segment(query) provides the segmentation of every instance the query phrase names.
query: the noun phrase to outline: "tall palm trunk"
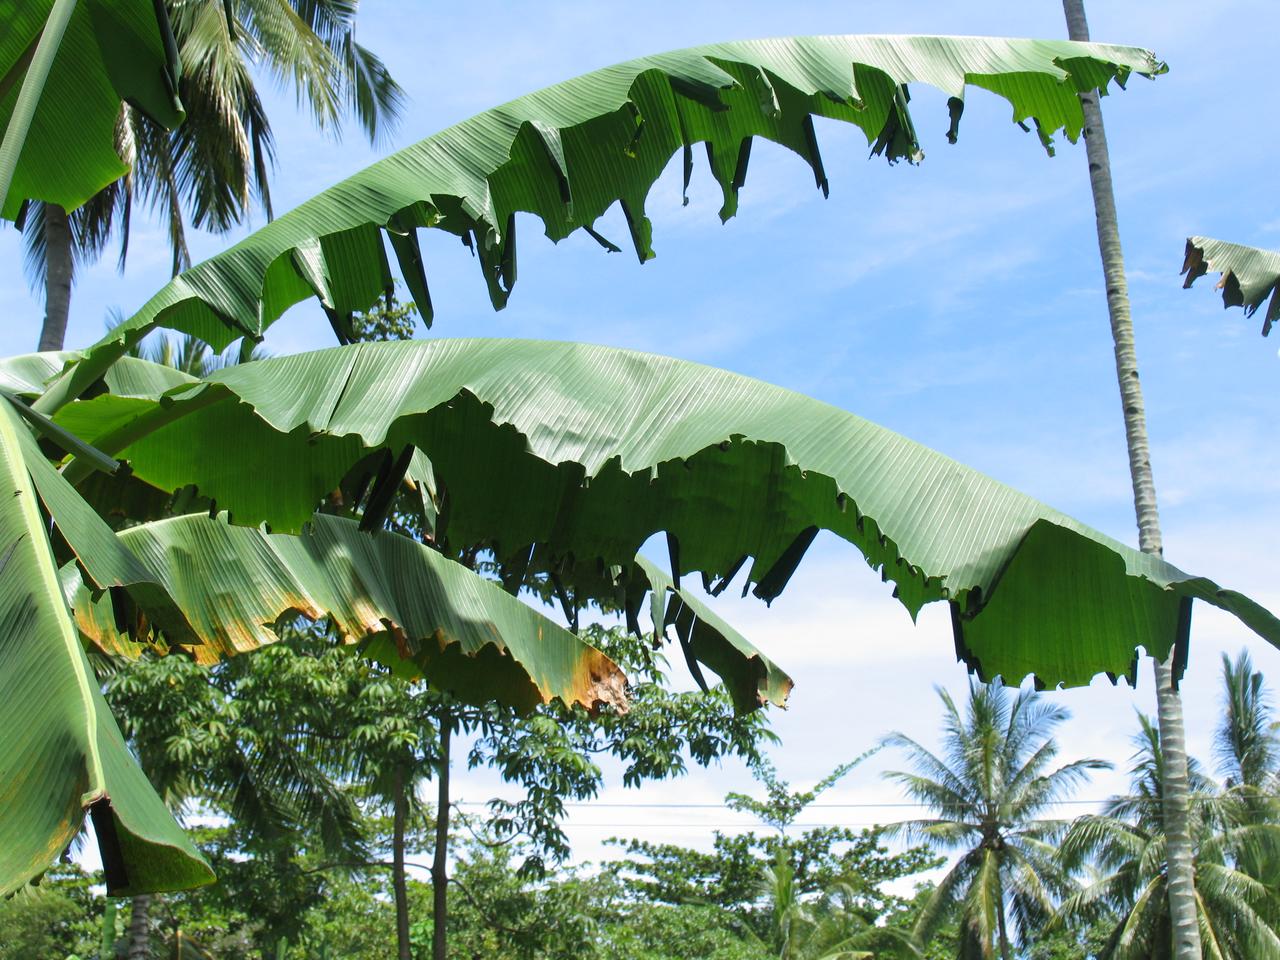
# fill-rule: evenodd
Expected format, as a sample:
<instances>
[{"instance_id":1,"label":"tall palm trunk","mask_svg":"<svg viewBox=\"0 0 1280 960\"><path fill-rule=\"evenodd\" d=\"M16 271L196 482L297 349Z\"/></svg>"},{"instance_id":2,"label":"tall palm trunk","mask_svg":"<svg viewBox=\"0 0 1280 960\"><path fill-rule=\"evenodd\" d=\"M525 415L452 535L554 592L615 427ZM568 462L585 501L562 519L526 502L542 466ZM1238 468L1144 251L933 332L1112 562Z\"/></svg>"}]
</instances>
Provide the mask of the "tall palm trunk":
<instances>
[{"instance_id":1,"label":"tall palm trunk","mask_svg":"<svg viewBox=\"0 0 1280 960\"><path fill-rule=\"evenodd\" d=\"M132 906L127 938L127 960L149 960L151 955L150 946L150 928L149 917L152 895L142 894L132 898Z\"/></svg>"},{"instance_id":2,"label":"tall palm trunk","mask_svg":"<svg viewBox=\"0 0 1280 960\"><path fill-rule=\"evenodd\" d=\"M46 310L38 346L40 351L61 350L64 344L69 312L73 271L71 228L66 210L56 204L46 203L44 209L44 231L46 266L45 300Z\"/></svg>"},{"instance_id":3,"label":"tall palm trunk","mask_svg":"<svg viewBox=\"0 0 1280 960\"><path fill-rule=\"evenodd\" d=\"M1085 122L1086 147L1123 412L1140 547L1145 553L1162 554L1162 543L1127 288L1104 127L1096 90L1080 96ZM1202 960L1195 896L1193 852L1189 829L1187 760L1181 700L1175 684L1172 651L1167 662L1154 661L1160 735L1165 764L1163 814L1167 842L1168 894L1175 960ZM1071 40L1088 41L1089 32L1082 0L1062 0Z\"/></svg>"},{"instance_id":4,"label":"tall palm trunk","mask_svg":"<svg viewBox=\"0 0 1280 960\"><path fill-rule=\"evenodd\" d=\"M997 907L998 938L1001 960L1012 960L1011 947L1008 933L1003 891Z\"/></svg>"},{"instance_id":5,"label":"tall palm trunk","mask_svg":"<svg viewBox=\"0 0 1280 960\"><path fill-rule=\"evenodd\" d=\"M412 960L405 865L405 837L408 802L405 792L405 772L403 767L397 767L394 778L392 855L393 887L396 921L398 960Z\"/></svg>"},{"instance_id":6,"label":"tall palm trunk","mask_svg":"<svg viewBox=\"0 0 1280 960\"><path fill-rule=\"evenodd\" d=\"M446 708L440 714L440 759L437 777L438 790L434 852L431 872L433 891L433 933L432 954L433 960L447 960L447 865L450 800L450 754L452 727L452 717Z\"/></svg>"}]
</instances>

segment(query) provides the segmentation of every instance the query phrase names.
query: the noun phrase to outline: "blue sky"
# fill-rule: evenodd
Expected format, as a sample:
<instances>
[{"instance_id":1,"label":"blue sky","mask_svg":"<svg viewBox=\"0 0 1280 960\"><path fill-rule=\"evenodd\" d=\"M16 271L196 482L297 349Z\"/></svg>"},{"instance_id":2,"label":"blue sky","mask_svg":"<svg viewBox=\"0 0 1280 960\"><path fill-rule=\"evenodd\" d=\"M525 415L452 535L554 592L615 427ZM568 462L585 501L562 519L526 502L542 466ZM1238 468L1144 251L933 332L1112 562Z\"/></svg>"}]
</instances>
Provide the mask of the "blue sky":
<instances>
[{"instance_id":1,"label":"blue sky","mask_svg":"<svg viewBox=\"0 0 1280 960\"><path fill-rule=\"evenodd\" d=\"M491 312L479 271L454 237L423 238L438 316L432 335L546 337L634 347L722 366L817 396L928 444L1126 541L1136 538L1083 146L1060 141L1055 159L1008 120L1005 101L971 90L957 146L947 145L945 99L921 88L911 102L927 158L919 168L871 160L857 130L818 125L832 196L824 201L801 160L769 145L757 145L736 220L718 223L719 191L703 167L695 173L690 206L681 208L677 162L655 189L649 204L658 258L644 267L576 235L555 247L522 224L520 281L505 312ZM1280 521L1280 443L1272 417L1280 343L1258 337L1259 323L1223 309L1210 284L1184 292L1177 274L1188 233L1280 248L1280 203L1273 172L1280 145L1271 44L1280 14L1270 2L1093 2L1093 39L1147 46L1170 64L1171 73L1104 100L1168 559L1280 609L1280 591L1271 575ZM716 40L810 33L951 33L1059 37L1066 32L1057 2L754 3L569 3L446 5L365 0L359 38L382 55L411 98L399 131L377 148L315 132L288 94L268 100L279 146L273 196L282 211L388 151L536 87L634 56ZM933 685L964 690L944 608L927 608L915 626L848 544L821 539L787 591L769 610L753 600L718 605L798 681L790 710L775 719L785 743L774 756L783 777L808 784L892 728L933 743L939 716ZM128 273L117 276L112 257L82 275L74 296L69 346L97 340L109 308L131 312L165 281L169 256L161 229L148 223L133 236ZM1185 694L1189 747L1207 761L1218 708L1218 654L1247 647L1268 677L1280 677L1280 656L1223 614L1198 606ZM1148 663L1136 692L1105 682L1055 695L1076 714L1063 739L1064 759L1092 754L1125 765L1135 709L1154 710ZM736 822L725 811L598 808L573 811L572 832L580 857L594 857L611 824L653 824L619 831L702 844L708 827ZM42 309L20 273L21 248L12 229L0 231L0 307L8 318L0 348L16 354L34 346ZM612 802L712 802L747 783L743 770L728 767L636 793L612 786L601 799ZM277 354L330 345L329 329L314 305L302 305L269 332L266 348ZM877 774L897 759L877 756L827 797L832 803L884 803L901 799ZM861 823L898 818L900 808L815 810L811 821ZM481 774L467 774L461 796L484 800L494 785ZM1125 782L1121 772L1099 777L1081 797L1102 797ZM626 237L622 217L612 210L598 226L607 237ZM200 237L197 257L221 250L226 238Z\"/></svg>"}]
</instances>

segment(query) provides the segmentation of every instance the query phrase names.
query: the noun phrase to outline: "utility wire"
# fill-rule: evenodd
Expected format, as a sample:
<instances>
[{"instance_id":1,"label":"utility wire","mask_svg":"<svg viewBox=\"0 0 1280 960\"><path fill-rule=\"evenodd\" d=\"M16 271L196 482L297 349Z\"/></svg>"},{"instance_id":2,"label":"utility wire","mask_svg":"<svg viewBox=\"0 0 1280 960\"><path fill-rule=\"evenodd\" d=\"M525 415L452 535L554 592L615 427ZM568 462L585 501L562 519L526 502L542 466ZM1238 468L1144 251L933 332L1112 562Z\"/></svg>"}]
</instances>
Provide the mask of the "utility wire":
<instances>
[{"instance_id":1,"label":"utility wire","mask_svg":"<svg viewBox=\"0 0 1280 960\"><path fill-rule=\"evenodd\" d=\"M565 807L573 808L666 809L694 809L727 810L746 814L750 811L739 811L725 803L687 803L587 801L564 802ZM921 801L898 801L890 802L813 803L806 805L806 809L858 809L909 808L933 810L961 809L968 810L980 804L956 804L938 805L925 803ZM1110 796L1094 799L1069 799L1046 801L1014 801L1000 806L1021 806L1031 804L1044 807L1063 805L1100 805L1115 802L1160 804L1160 798L1143 796ZM1254 799L1280 800L1280 794L1251 794L1247 797ZM486 806L488 801L455 801L454 806ZM1192 800L1219 798L1222 794L1201 794L1191 796Z\"/></svg>"}]
</instances>

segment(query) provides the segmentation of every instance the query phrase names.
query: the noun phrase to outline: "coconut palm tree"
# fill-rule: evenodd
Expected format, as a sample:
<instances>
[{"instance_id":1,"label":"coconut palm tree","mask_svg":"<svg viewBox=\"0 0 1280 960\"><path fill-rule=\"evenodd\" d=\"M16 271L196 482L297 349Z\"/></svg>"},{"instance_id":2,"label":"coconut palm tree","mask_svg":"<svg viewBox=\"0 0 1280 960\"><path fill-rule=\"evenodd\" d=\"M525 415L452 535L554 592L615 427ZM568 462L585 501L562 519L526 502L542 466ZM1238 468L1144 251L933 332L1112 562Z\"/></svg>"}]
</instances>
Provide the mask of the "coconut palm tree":
<instances>
[{"instance_id":1,"label":"coconut palm tree","mask_svg":"<svg viewBox=\"0 0 1280 960\"><path fill-rule=\"evenodd\" d=\"M1215 738L1214 750L1219 773L1224 779L1222 802L1226 808L1225 815L1231 822L1242 825L1261 824L1280 824L1280 741L1277 737L1274 713L1260 672L1255 672L1247 651L1242 651L1234 662L1222 655L1223 716ZM1251 876L1273 887L1280 885L1280 857L1275 850L1248 849L1240 853L1239 866Z\"/></svg>"},{"instance_id":2,"label":"coconut palm tree","mask_svg":"<svg viewBox=\"0 0 1280 960\"><path fill-rule=\"evenodd\" d=\"M1079 94L1085 125L1086 150L1122 410L1140 549L1145 553L1162 556L1163 545L1132 320L1105 130L1097 90ZM1164 659L1153 657L1157 711L1168 764L1164 800L1171 873L1168 895L1180 960L1196 960L1200 955L1199 938L1194 918L1192 860L1188 802L1189 787L1182 706L1177 683L1185 663L1176 646ZM1069 38L1080 42L1090 37L1083 0L1063 0Z\"/></svg>"},{"instance_id":3,"label":"coconut palm tree","mask_svg":"<svg viewBox=\"0 0 1280 960\"><path fill-rule=\"evenodd\" d=\"M1057 899L1071 892L1070 877L1055 858L1052 842L1064 827L1060 821L1040 819L1046 810L1088 779L1089 771L1110 767L1105 761L1087 758L1049 769L1059 750L1052 734L1069 713L1029 690L1013 695L999 683L985 685L973 680L964 714L945 690L938 691L944 706L943 754L939 756L900 732L889 735L885 743L905 750L915 771L889 771L884 776L901 784L910 796L933 810L937 817L896 823L891 829L960 856L925 904L912 934L925 945L956 908L960 911L962 956L1011 958L1014 942L1022 943L1052 915Z\"/></svg>"},{"instance_id":4,"label":"coconut palm tree","mask_svg":"<svg viewBox=\"0 0 1280 960\"><path fill-rule=\"evenodd\" d=\"M1167 783L1167 763L1156 722L1141 715L1129 795L1111 799L1103 813L1076 818L1062 839L1060 855L1066 869L1092 868L1098 872L1083 888L1064 900L1056 923L1094 917L1102 910L1113 910L1119 917L1099 960L1163 960L1177 956L1168 897L1168 843L1164 831L1163 801ZM1280 956L1280 896L1275 887L1259 882L1244 865L1273 856L1280 829L1275 823L1241 823L1233 819L1234 805L1224 804L1213 783L1192 759L1188 764L1191 803L1189 809L1194 858L1196 924L1203 956L1223 960L1266 960Z\"/></svg>"},{"instance_id":5,"label":"coconut palm tree","mask_svg":"<svg viewBox=\"0 0 1280 960\"><path fill-rule=\"evenodd\" d=\"M1265 689L1263 674L1254 670L1248 651L1241 651L1234 662L1224 653L1222 657L1222 675L1224 690L1224 715L1215 737L1215 754L1227 789L1258 797L1275 793L1280 772L1280 741L1277 737L1274 712Z\"/></svg>"},{"instance_id":6,"label":"coconut palm tree","mask_svg":"<svg viewBox=\"0 0 1280 960\"><path fill-rule=\"evenodd\" d=\"M354 40L358 2L338 0L167 0L166 6L180 54L182 73L178 85L187 120L171 133L130 104L123 104L116 125L117 150L132 170L71 214L54 204L31 203L23 220L29 278L45 289L46 313L38 349L62 349L76 267L97 261L114 235L120 237L119 266L124 268L135 199L160 216L167 228L174 274L190 266L187 226L223 233L243 221L256 199L269 218L272 214L269 179L274 153L273 131L253 75L261 70L295 92L320 127L340 131L344 114L353 115L370 141L382 139L398 116L404 93L378 57Z\"/></svg>"}]
</instances>

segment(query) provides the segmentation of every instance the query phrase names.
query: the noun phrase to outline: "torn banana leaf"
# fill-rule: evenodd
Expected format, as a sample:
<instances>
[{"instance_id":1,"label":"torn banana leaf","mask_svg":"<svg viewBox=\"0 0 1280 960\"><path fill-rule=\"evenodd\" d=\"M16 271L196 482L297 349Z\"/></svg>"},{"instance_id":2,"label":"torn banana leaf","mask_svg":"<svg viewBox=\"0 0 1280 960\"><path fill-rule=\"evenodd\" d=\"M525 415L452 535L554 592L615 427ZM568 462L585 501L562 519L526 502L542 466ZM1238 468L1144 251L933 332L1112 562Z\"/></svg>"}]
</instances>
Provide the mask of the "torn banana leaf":
<instances>
[{"instance_id":1,"label":"torn banana leaf","mask_svg":"<svg viewBox=\"0 0 1280 960\"><path fill-rule=\"evenodd\" d=\"M1137 647L1162 658L1188 638L1192 597L1226 608L1267 640L1280 645L1280 620L1250 599L1141 553L925 447L837 408L752 379L688 362L599 346L511 340L439 340L363 344L267 360L218 372L200 385L177 388L158 401L134 400L133 421L121 423L117 397L99 397L65 407L58 419L91 443L128 459L139 478L168 491L191 483L239 522L297 530L352 465L378 449L398 457L411 445L428 456L444 503L435 530L442 547L484 545L505 565L570 577L628 565L649 536L666 530L676 577L696 571L722 584L743 568L758 597L778 596L818 530L830 530L857 546L913 614L927 601L951 603L957 653L982 675L1016 681L1031 673L1048 686L1085 684L1097 673L1132 675Z\"/></svg>"},{"instance_id":2,"label":"torn banana leaf","mask_svg":"<svg viewBox=\"0 0 1280 960\"><path fill-rule=\"evenodd\" d=\"M1267 337L1273 324L1280 319L1280 252L1244 246L1203 237L1189 237L1182 272L1185 276L1184 288L1189 288L1194 281L1211 270L1222 275L1217 288L1222 290L1224 307L1242 306L1246 316L1253 316L1270 294L1270 300L1264 312L1262 335Z\"/></svg>"},{"instance_id":3,"label":"torn banana leaf","mask_svg":"<svg viewBox=\"0 0 1280 960\"><path fill-rule=\"evenodd\" d=\"M792 679L686 587L678 586L666 572L643 556L636 556L627 593L628 600L648 595L655 643L666 638L668 628L673 627L691 672L705 689L698 664L705 664L720 677L739 712L746 712L768 703L784 707L793 687ZM635 622L632 604L627 603L628 621Z\"/></svg>"},{"instance_id":4,"label":"torn banana leaf","mask_svg":"<svg viewBox=\"0 0 1280 960\"><path fill-rule=\"evenodd\" d=\"M524 710L556 698L592 709L607 705L625 710L625 679L617 666L602 653L473 572L414 541L391 533L367 535L352 520L315 515L302 535L271 534L197 514L135 526L119 533L121 542L163 575L166 589L180 603L199 641L187 650L206 664L277 641L273 625L297 614L313 620L328 619L346 641L363 643L368 653L404 675L421 676L471 702L499 701ZM81 632L106 652L131 655L137 642L152 639L145 631L120 631L108 594L93 602L82 587L76 591L75 614Z\"/></svg>"},{"instance_id":5,"label":"torn banana leaf","mask_svg":"<svg viewBox=\"0 0 1280 960\"><path fill-rule=\"evenodd\" d=\"M627 567L611 566L598 577L590 576L591 568L560 569L540 583L529 577L531 552L513 562L496 564L504 589L514 595L527 587L546 603L558 602L575 634L582 608L592 602L607 612L624 614L630 631L643 637L638 615L645 602L649 602L653 631L650 638L655 648L671 639L666 628L672 626L692 676L706 689L700 665L705 665L722 679L740 713L750 712L769 702L784 708L793 685L790 678L693 593L674 582L665 572L640 555ZM420 519L423 534L432 544L443 531L438 527L442 494L429 459L414 447L403 481L411 496L409 503ZM473 555L484 545L471 543L460 552Z\"/></svg>"},{"instance_id":6,"label":"torn banana leaf","mask_svg":"<svg viewBox=\"0 0 1280 960\"><path fill-rule=\"evenodd\" d=\"M968 37L823 36L722 43L636 59L545 88L473 117L387 157L299 206L231 248L175 278L126 323L112 330L93 352L117 355L158 325L191 333L220 350L240 336L258 337L292 305L312 295L321 301L340 340L350 336L350 315L367 308L393 284L387 244L413 298L429 324L431 302L417 230L432 227L455 234L474 250L495 308L502 308L516 279L515 213L536 214L552 241L583 228L611 251L619 248L595 232L593 224L614 202L620 205L640 260L654 256L644 201L673 154L683 149L686 186L693 162L692 145L705 142L710 169L723 190L722 218L733 215L756 136L787 146L809 164L819 188L827 191L827 176L815 137L814 116L847 122L862 128L874 152L891 160L920 158L906 87L914 82L939 88L950 97L950 139L955 139L967 86L985 88L1010 102L1014 122L1034 124L1046 146L1058 130L1074 142L1083 124L1077 93L1125 81L1133 72L1153 77L1165 68L1150 52L1139 48L1063 41Z\"/></svg>"},{"instance_id":7,"label":"torn banana leaf","mask_svg":"<svg viewBox=\"0 0 1280 960\"><path fill-rule=\"evenodd\" d=\"M513 593L524 586L547 603L559 603L569 623L576 626L581 609L593 604L606 614L624 616L628 630L640 639L648 638L655 651L667 643L676 643L693 678L703 690L710 688L701 668L707 667L721 679L738 713L748 713L768 703L784 708L793 687L792 679L712 609L687 581L683 585L642 554L625 565L555 564L548 573L532 563L538 551L531 550L496 566L505 588ZM647 605L651 629L642 628L640 614Z\"/></svg>"},{"instance_id":8,"label":"torn banana leaf","mask_svg":"<svg viewBox=\"0 0 1280 960\"><path fill-rule=\"evenodd\" d=\"M169 129L184 119L177 93L179 70L176 47L163 4L147 0L77 0L40 94L6 197L0 197L0 216L15 220L25 199L53 202L71 211L128 171L115 149L116 124L123 100ZM55 5L53 0L25 0L0 4L0 133L9 127L41 34Z\"/></svg>"},{"instance_id":9,"label":"torn banana leaf","mask_svg":"<svg viewBox=\"0 0 1280 960\"><path fill-rule=\"evenodd\" d=\"M109 892L117 896L193 887L213 880L213 875L135 763L103 698L62 595L41 502L52 515L57 528L82 556L87 571L101 587L150 576L128 553L90 510L74 508L75 492L47 465L26 429L6 401L0 403L0 477L6 485L0 492L0 790L5 798L0 824L0 895L11 893L54 863L81 828L86 811L92 812Z\"/></svg>"}]
</instances>

